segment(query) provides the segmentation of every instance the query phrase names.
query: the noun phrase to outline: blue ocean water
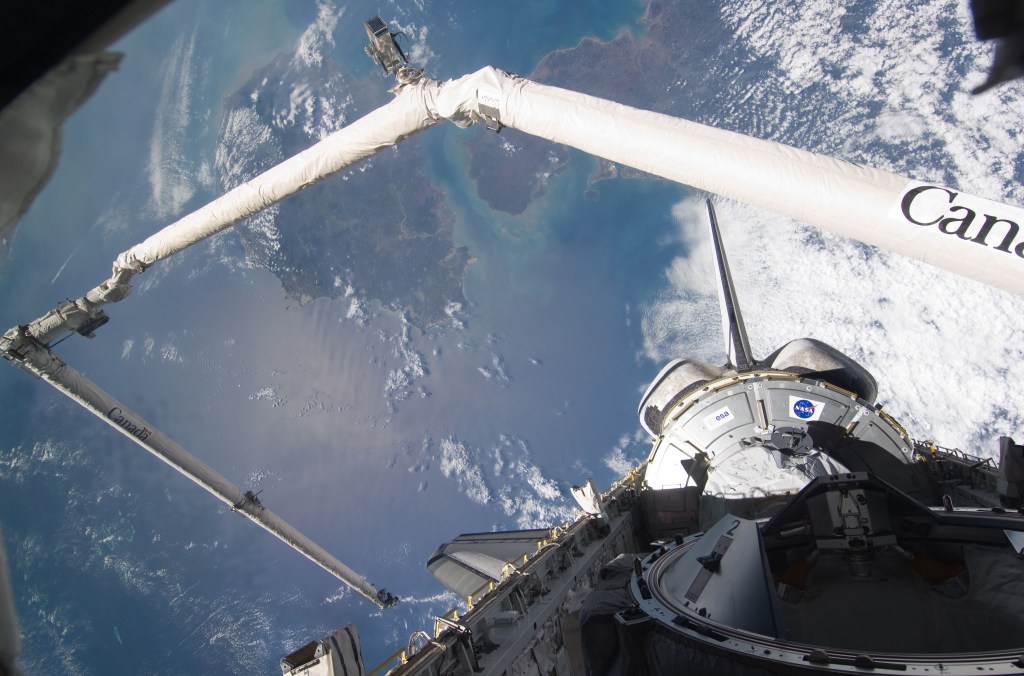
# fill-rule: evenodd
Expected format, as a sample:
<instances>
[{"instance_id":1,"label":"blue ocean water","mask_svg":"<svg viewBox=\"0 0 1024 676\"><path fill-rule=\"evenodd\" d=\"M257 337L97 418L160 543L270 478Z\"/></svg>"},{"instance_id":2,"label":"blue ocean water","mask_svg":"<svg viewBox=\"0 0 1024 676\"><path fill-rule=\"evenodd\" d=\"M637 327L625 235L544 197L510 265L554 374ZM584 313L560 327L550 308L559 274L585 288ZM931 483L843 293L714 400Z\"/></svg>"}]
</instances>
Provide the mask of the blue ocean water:
<instances>
[{"instance_id":1,"label":"blue ocean water","mask_svg":"<svg viewBox=\"0 0 1024 676\"><path fill-rule=\"evenodd\" d=\"M638 1L590 0L568 3L557 0L530 0L522 3L494 3L485 5L471 2L452 2L448 10L451 18L447 23L437 22L431 29L444 31L445 49L439 55L439 77L453 77L490 65L527 76L545 55L555 50L573 47L585 36L609 41L624 27L639 33L638 20L646 4Z\"/></svg>"},{"instance_id":2,"label":"blue ocean water","mask_svg":"<svg viewBox=\"0 0 1024 676\"><path fill-rule=\"evenodd\" d=\"M670 209L686 193L684 188L664 181L622 180L597 183L598 199L583 198L594 163L588 158L575 154L569 168L551 182L547 194L534 202L524 214L513 216L489 209L477 196L466 173L450 172L444 182L460 219L456 229L457 242L468 246L479 259L469 270L464 290L482 324L503 337L522 362L530 358L543 359L546 368L530 370L523 377L538 376L526 389L551 393L554 399L542 397L535 401L541 409L557 410L563 402L607 406L591 418L605 427L600 431L559 423L550 431L563 447L601 443L607 447L634 427L637 390L645 386L655 365L636 360L642 340L638 310L665 286L664 270L681 251ZM459 153L466 135L455 130L427 142L447 144L445 151L428 153L435 178L441 161L464 167L465 157ZM605 467L590 465L599 480L607 482L614 478ZM599 399L587 395L596 389L605 392Z\"/></svg>"},{"instance_id":3,"label":"blue ocean water","mask_svg":"<svg viewBox=\"0 0 1024 676\"><path fill-rule=\"evenodd\" d=\"M680 188L645 180L600 183L596 200L583 198L593 163L578 156L521 219L493 212L480 202L465 170L463 138L476 132L448 128L424 137L430 174L457 215L456 240L478 258L467 277L463 329L410 330L393 314L376 312L366 326L347 320L348 301L321 300L302 306L287 298L270 272L237 266L243 251L229 235L215 250L198 249L148 272L96 341L68 340L61 355L235 481L265 489L268 503L358 570L411 600L388 616L344 596L311 564L239 520L170 469L125 442L59 395L11 370L2 377L5 406L0 412L0 509L24 633L23 662L31 672L271 673L280 654L351 620L359 623L371 666L449 605L422 566L435 545L463 531L515 527L518 512L470 503L454 477L442 475L438 449L445 439L457 439L483 470L503 458L528 462L563 490L591 474L603 486L615 476L603 459L635 427L635 401L657 366L642 360L637 310L664 284L663 272L679 250L670 207L683 196ZM122 67L66 125L62 164L16 234L10 269L0 281L5 327L25 321L103 280L116 253L216 194L216 184L196 178L214 162L222 99L275 54L290 49L323 9L314 2L207 3L180 0L118 45L126 54ZM570 47L587 35L609 39L625 26L638 31L639 3L439 3L396 11L401 22L428 30L436 77L456 76L489 63L527 74L549 50ZM182 160L164 168L191 179L173 213L153 207L150 148L161 115L185 100L162 150ZM379 8L350 2L337 26L332 54L361 75L374 69L362 53L362 20ZM409 350L422 356L426 369L411 399L390 401L383 380L406 362ZM517 502L533 495L505 471L484 474L494 495Z\"/></svg>"}]
</instances>

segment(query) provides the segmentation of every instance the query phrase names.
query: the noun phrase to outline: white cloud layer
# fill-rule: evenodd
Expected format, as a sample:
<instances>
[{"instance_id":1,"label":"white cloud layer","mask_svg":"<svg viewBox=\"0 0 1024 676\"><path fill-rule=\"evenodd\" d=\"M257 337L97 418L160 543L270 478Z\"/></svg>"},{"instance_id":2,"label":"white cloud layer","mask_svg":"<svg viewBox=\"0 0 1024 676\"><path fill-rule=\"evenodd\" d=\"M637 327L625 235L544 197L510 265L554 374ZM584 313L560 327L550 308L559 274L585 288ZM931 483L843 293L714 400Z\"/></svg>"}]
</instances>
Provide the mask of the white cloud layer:
<instances>
[{"instance_id":1,"label":"white cloud layer","mask_svg":"<svg viewBox=\"0 0 1024 676\"><path fill-rule=\"evenodd\" d=\"M927 265L818 232L784 218L735 203L721 202L716 206L752 347L757 357L763 357L790 339L807 336L823 340L864 364L879 382L879 402L904 423L911 435L986 455L993 454L997 435L1022 435L1024 420L1024 329L1016 319L1024 314L1024 299L947 273ZM717 364L724 361L717 295L705 233L706 217L702 198L681 201L674 212L689 253L675 260L665 274L669 285L663 296L643 309L644 350L647 356L659 362L678 356L695 356Z\"/></svg>"},{"instance_id":2,"label":"white cloud layer","mask_svg":"<svg viewBox=\"0 0 1024 676\"><path fill-rule=\"evenodd\" d=\"M399 32L404 35L397 38L400 46L406 54L411 66L427 69L437 55L428 45L429 30L427 26L413 23L403 24L397 19L392 19L390 23L393 32Z\"/></svg>"},{"instance_id":3,"label":"white cloud layer","mask_svg":"<svg viewBox=\"0 0 1024 676\"><path fill-rule=\"evenodd\" d=\"M756 106L764 135L915 177L940 181L976 194L1021 204L1024 198L1021 182L1024 90L1019 83L994 89L982 96L970 96L969 89L982 81L992 60L992 45L975 40L966 3L955 0L882 1L861 9L855 21L842 4L823 0L742 0L722 4L722 17L751 64L776 63L780 76L750 83L747 98L717 112L717 121L741 122L744 107ZM807 99L815 102L815 117L805 115L798 105Z\"/></svg>"},{"instance_id":4,"label":"white cloud layer","mask_svg":"<svg viewBox=\"0 0 1024 676\"><path fill-rule=\"evenodd\" d=\"M721 17L735 35L721 69L707 77L722 78L729 72L758 72L739 86L739 95L708 111L705 122L921 179L935 181L1010 204L1024 204L1024 89L1015 83L974 98L967 91L982 80L991 61L991 47L974 39L966 4L955 0L883 1L853 8L825 0L739 0L722 4ZM987 455L994 453L995 436L1024 433L1024 352L1024 300L908 259L826 234L749 207L721 201L717 207L755 356L764 356L787 341L804 335L823 339L864 364L879 381L879 400L904 423L912 435ZM702 200L695 198L678 203L674 211L686 253L665 270L667 286L662 296L641 309L645 355L658 361L690 355L721 364L724 352Z\"/></svg>"},{"instance_id":5,"label":"white cloud layer","mask_svg":"<svg viewBox=\"0 0 1024 676\"><path fill-rule=\"evenodd\" d=\"M150 143L147 171L152 195L152 206L156 216L165 217L177 214L196 191L198 170L194 161L188 158L189 147L188 141L193 122L192 100L198 66L196 55L196 32L189 35L182 35L176 41L164 66L162 89L156 110L154 128Z\"/></svg>"},{"instance_id":6,"label":"white cloud layer","mask_svg":"<svg viewBox=\"0 0 1024 676\"><path fill-rule=\"evenodd\" d=\"M307 67L320 67L323 63L325 50L326 51L335 45L333 34L345 9L338 10L332 2L322 0L317 2L317 17L301 36L295 56L295 61L304 63Z\"/></svg>"},{"instance_id":7,"label":"white cloud layer","mask_svg":"<svg viewBox=\"0 0 1024 676\"><path fill-rule=\"evenodd\" d=\"M502 434L494 445L486 449L475 449L454 437L445 438L439 444L441 472L444 476L457 482L460 490L471 500L482 505L495 504L521 529L547 527L571 518L575 511L556 482L544 476L543 471L531 461L531 452L528 444L518 436ZM423 446L431 447L429 440Z\"/></svg>"}]
</instances>

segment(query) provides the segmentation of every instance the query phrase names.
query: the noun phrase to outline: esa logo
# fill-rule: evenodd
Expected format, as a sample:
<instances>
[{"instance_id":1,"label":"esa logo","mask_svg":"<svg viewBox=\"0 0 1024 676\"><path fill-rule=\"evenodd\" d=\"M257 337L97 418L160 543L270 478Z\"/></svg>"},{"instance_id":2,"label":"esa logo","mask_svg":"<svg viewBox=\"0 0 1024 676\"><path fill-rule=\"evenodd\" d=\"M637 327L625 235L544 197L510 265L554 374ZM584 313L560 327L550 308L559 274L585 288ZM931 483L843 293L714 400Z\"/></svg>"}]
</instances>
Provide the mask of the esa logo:
<instances>
[{"instance_id":1,"label":"esa logo","mask_svg":"<svg viewBox=\"0 0 1024 676\"><path fill-rule=\"evenodd\" d=\"M736 417L728 406L725 406L704 417L703 422L706 429L710 430L721 426L731 422Z\"/></svg>"},{"instance_id":2,"label":"esa logo","mask_svg":"<svg viewBox=\"0 0 1024 676\"><path fill-rule=\"evenodd\" d=\"M820 402L808 399L790 396L790 416L804 421L816 421L820 419L825 406L824 402Z\"/></svg>"}]
</instances>

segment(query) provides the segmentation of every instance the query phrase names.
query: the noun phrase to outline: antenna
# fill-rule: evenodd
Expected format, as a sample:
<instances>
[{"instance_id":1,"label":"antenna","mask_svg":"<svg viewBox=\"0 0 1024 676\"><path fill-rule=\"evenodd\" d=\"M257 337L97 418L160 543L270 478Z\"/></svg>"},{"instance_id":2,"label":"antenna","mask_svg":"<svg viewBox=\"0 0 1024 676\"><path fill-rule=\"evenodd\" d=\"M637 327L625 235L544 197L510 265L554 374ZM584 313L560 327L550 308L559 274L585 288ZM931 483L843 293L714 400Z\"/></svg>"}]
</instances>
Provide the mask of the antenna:
<instances>
[{"instance_id":1,"label":"antenna","mask_svg":"<svg viewBox=\"0 0 1024 676\"><path fill-rule=\"evenodd\" d=\"M728 365L734 367L740 372L752 367L755 361L752 356L738 301L713 205L709 198L706 202L708 210L711 236L715 258L715 270L719 285L718 289L721 308L723 332Z\"/></svg>"}]
</instances>

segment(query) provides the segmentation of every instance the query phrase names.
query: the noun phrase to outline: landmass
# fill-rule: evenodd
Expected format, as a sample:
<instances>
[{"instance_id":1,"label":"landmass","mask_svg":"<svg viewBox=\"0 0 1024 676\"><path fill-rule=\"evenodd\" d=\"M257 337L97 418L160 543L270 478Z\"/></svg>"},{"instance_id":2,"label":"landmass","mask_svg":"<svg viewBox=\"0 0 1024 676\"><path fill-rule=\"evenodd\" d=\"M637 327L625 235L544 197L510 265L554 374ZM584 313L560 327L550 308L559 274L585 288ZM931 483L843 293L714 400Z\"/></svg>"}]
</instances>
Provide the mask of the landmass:
<instances>
[{"instance_id":1,"label":"landmass","mask_svg":"<svg viewBox=\"0 0 1024 676\"><path fill-rule=\"evenodd\" d=\"M626 28L609 42L586 37L575 47L555 51L545 57L527 78L537 82L565 88L640 108L685 116L693 114L694 110L681 96L682 92L701 103L720 93L707 91L705 73L693 69L694 60L688 59L686 68L672 55L684 51L706 54L709 62L716 54L707 36L696 29L707 22L687 20L695 12L707 12L715 9L662 0L651 0L640 22L645 31L639 38ZM570 155L566 147L507 128L499 134L479 134L467 141L470 155L470 175L475 181L478 194L493 209L514 215L522 213L532 201L544 195L551 180L570 166ZM598 184L603 181L622 179L653 178L648 173L600 159L588 178L584 196L589 200L599 199Z\"/></svg>"},{"instance_id":2,"label":"landmass","mask_svg":"<svg viewBox=\"0 0 1024 676\"><path fill-rule=\"evenodd\" d=\"M356 297L361 300L378 300L383 307L405 313L411 323L423 329L447 320L446 305L465 302L462 287L466 269L473 261L466 248L452 246L453 212L445 205L443 194L424 174L425 155L415 138L313 186L238 226L249 263L273 271L289 295L302 303L320 297ZM226 191L317 142L325 136L386 102L386 89L381 82L356 79L338 63L325 58L310 64L286 53L257 72L226 100L216 165L221 186Z\"/></svg>"},{"instance_id":3,"label":"landmass","mask_svg":"<svg viewBox=\"0 0 1024 676\"><path fill-rule=\"evenodd\" d=\"M276 273L288 294L303 303L318 297L355 296L404 313L413 325L424 328L447 321L449 304L465 302L462 285L467 267L474 262L467 249L452 245L454 217L439 189L424 175L425 158L418 139L411 139L248 220L238 228L249 262ZM356 78L329 57L303 61L299 56L282 55L256 73L226 100L216 166L222 188L228 190L310 145L388 100L380 81ZM698 33L689 15L714 9L682 7L667 0L651 0L641 21L644 32L639 38L626 28L608 43L587 37L574 47L548 54L529 77L533 80L607 98L638 107L687 115L686 99L677 97L686 86L686 96L704 97L706 73L694 83L673 55L684 49L701 51L708 38ZM468 170L480 197L494 210L516 215L547 193L550 185L574 160L568 148L507 128L498 135L481 130L468 136L469 154ZM601 181L650 177L634 169L604 161L595 163L585 189L586 199L598 200ZM708 45L708 63L716 55Z\"/></svg>"}]
</instances>

